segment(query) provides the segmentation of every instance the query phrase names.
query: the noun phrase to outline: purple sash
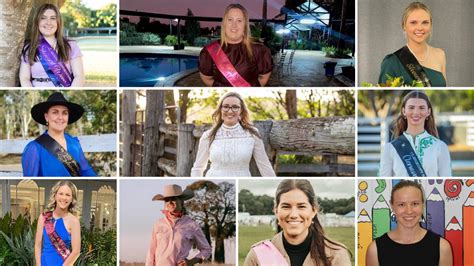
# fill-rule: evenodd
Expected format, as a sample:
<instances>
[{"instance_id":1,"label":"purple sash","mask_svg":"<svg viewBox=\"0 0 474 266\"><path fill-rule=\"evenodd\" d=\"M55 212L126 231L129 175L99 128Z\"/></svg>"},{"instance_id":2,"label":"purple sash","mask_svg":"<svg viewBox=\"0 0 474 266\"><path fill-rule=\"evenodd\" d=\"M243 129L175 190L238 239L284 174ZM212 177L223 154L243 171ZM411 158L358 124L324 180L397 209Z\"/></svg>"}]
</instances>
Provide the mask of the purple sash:
<instances>
[{"instance_id":1,"label":"purple sash","mask_svg":"<svg viewBox=\"0 0 474 266\"><path fill-rule=\"evenodd\" d=\"M40 43L38 47L38 57L44 69L48 76L56 87L70 87L72 83L73 75L69 71L64 63L60 59L57 53L50 45L42 35L40 38Z\"/></svg>"},{"instance_id":2,"label":"purple sash","mask_svg":"<svg viewBox=\"0 0 474 266\"><path fill-rule=\"evenodd\" d=\"M53 246L57 252L63 260L63 261L67 259L71 252L67 247L65 243L57 233L54 227L54 223L51 210L48 212L43 213L44 219L44 226L46 230L48 237L50 240Z\"/></svg>"},{"instance_id":3,"label":"purple sash","mask_svg":"<svg viewBox=\"0 0 474 266\"><path fill-rule=\"evenodd\" d=\"M221 48L219 41L215 41L207 46L206 48L213 60L218 69L222 74L229 82L233 87L251 87L251 85L240 75L232 64L229 59L225 53Z\"/></svg>"}]
</instances>

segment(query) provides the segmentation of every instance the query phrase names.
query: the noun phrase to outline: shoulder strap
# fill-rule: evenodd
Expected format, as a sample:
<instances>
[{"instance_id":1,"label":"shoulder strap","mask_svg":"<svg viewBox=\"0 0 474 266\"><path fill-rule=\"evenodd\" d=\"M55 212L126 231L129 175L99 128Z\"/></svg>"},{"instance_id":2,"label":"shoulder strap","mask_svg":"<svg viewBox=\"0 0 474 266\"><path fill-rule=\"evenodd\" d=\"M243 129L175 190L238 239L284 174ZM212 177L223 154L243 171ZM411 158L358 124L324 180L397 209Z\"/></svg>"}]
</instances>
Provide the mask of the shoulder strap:
<instances>
[{"instance_id":1,"label":"shoulder strap","mask_svg":"<svg viewBox=\"0 0 474 266\"><path fill-rule=\"evenodd\" d=\"M391 142L401 159L410 177L425 177L427 176L420 161L419 160L416 154L405 135L402 134L399 138Z\"/></svg>"},{"instance_id":2,"label":"shoulder strap","mask_svg":"<svg viewBox=\"0 0 474 266\"><path fill-rule=\"evenodd\" d=\"M411 77L412 79L421 81L422 82L424 87L431 87L431 83L424 70L415 57L410 51L407 46L405 46L400 49L394 53L399 59L402 64Z\"/></svg>"},{"instance_id":3,"label":"shoulder strap","mask_svg":"<svg viewBox=\"0 0 474 266\"><path fill-rule=\"evenodd\" d=\"M251 87L251 85L240 75L232 64L227 56L221 47L219 41L214 41L213 43L209 44L206 48L218 69L226 79L230 82L232 86L237 87Z\"/></svg>"},{"instance_id":4,"label":"shoulder strap","mask_svg":"<svg viewBox=\"0 0 474 266\"><path fill-rule=\"evenodd\" d=\"M44 226L46 230L47 235L52 244L52 245L57 252L60 257L65 261L67 259L71 252L67 247L65 243L57 233L55 229L54 220L51 210L47 212L43 213L44 221Z\"/></svg>"},{"instance_id":5,"label":"shoulder strap","mask_svg":"<svg viewBox=\"0 0 474 266\"><path fill-rule=\"evenodd\" d=\"M275 265L282 266L289 266L288 262L287 261L281 253L270 241L266 240L261 243L251 248L254 250L254 251L256 255L259 262L259 265L266 266L271 266Z\"/></svg>"},{"instance_id":6,"label":"shoulder strap","mask_svg":"<svg viewBox=\"0 0 474 266\"><path fill-rule=\"evenodd\" d=\"M72 176L80 176L80 169L79 165L69 153L57 142L53 138L46 134L42 134L44 135L39 136L35 141L45 148L48 152L54 156L63 164L70 174Z\"/></svg>"}]
</instances>

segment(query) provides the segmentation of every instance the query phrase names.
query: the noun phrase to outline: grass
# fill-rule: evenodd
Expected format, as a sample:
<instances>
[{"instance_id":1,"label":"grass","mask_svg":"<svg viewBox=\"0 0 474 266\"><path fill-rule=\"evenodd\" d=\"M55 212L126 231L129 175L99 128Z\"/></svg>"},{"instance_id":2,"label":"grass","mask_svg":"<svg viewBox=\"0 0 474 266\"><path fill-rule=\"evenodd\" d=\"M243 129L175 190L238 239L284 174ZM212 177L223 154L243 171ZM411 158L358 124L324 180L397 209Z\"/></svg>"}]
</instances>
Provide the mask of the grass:
<instances>
[{"instance_id":1,"label":"grass","mask_svg":"<svg viewBox=\"0 0 474 266\"><path fill-rule=\"evenodd\" d=\"M251 246L256 243L263 240L272 238L274 234L273 229L269 226L259 226L255 227L251 226L239 226L239 241L238 246L239 248L238 253L239 265L243 265L246 256ZM351 260L353 265L355 260L355 250L354 252L355 245L354 241L355 235L355 229L352 227L326 227L324 229L328 238L344 244L352 254Z\"/></svg>"}]
</instances>

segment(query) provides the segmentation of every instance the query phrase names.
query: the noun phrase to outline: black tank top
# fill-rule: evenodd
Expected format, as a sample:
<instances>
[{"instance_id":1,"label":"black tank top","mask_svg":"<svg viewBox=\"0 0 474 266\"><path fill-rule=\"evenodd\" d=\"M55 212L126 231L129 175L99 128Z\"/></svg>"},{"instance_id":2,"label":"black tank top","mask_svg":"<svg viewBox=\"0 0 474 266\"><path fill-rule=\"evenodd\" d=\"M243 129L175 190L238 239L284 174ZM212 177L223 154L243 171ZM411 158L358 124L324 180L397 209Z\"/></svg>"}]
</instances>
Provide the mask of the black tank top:
<instances>
[{"instance_id":1,"label":"black tank top","mask_svg":"<svg viewBox=\"0 0 474 266\"><path fill-rule=\"evenodd\" d=\"M411 244L401 244L390 239L387 233L376 239L377 253L378 259L380 266L417 266L421 265L426 266L439 266L440 250L440 236L428 230L424 237L419 242Z\"/></svg>"}]
</instances>

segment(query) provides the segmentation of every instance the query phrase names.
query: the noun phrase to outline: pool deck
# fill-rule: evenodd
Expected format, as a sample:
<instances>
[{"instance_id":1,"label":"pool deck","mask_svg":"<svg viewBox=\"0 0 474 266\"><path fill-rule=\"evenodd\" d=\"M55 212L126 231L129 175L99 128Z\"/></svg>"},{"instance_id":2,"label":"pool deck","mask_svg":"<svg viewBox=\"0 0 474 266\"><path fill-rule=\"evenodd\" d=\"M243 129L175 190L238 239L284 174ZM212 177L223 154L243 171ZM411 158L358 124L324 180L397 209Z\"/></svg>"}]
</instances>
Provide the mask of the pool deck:
<instances>
[{"instance_id":1,"label":"pool deck","mask_svg":"<svg viewBox=\"0 0 474 266\"><path fill-rule=\"evenodd\" d=\"M267 86L272 87L339 87L346 86L335 78L325 76L324 63L329 61L333 62L337 62L335 73L340 75L342 66L347 66L354 65L354 59L338 59L325 57L323 51L313 51L297 50L294 55L292 72L288 73L286 67L282 76L275 67ZM200 47L187 47L183 50L175 50L169 46L120 46L120 52L129 53L148 53L171 54L178 54L198 56L202 48ZM200 78L197 69L184 72L173 75L163 82L156 83L155 87L169 87L173 86L182 87L205 87Z\"/></svg>"}]
</instances>

